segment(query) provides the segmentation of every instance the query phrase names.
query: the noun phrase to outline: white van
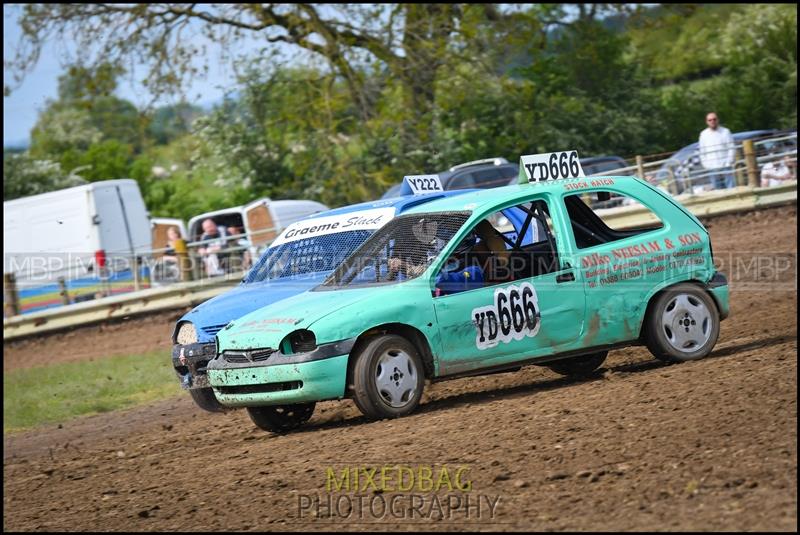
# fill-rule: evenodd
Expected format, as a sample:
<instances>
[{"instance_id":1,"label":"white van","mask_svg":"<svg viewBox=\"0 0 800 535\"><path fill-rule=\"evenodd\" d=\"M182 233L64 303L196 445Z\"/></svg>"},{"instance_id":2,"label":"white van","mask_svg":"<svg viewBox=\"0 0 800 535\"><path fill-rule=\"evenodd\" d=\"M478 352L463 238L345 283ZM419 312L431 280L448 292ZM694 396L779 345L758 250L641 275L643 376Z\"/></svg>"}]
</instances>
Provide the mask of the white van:
<instances>
[{"instance_id":1,"label":"white van","mask_svg":"<svg viewBox=\"0 0 800 535\"><path fill-rule=\"evenodd\" d=\"M16 280L21 313L28 312L133 289L133 273L130 269L130 260L123 262L127 267L127 274L111 265L118 259L130 259L151 249L151 233L149 217L137 183L129 178L93 183L4 202L4 274L13 273Z\"/></svg>"}]
</instances>

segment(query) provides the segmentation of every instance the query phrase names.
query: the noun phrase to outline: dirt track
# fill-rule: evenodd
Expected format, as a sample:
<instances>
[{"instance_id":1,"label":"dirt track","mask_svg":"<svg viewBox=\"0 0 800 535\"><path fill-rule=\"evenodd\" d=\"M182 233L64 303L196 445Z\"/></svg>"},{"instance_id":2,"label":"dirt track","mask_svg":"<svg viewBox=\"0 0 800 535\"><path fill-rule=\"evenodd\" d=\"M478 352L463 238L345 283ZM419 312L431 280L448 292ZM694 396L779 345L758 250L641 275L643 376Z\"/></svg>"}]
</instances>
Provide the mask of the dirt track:
<instances>
[{"instance_id":1,"label":"dirt track","mask_svg":"<svg viewBox=\"0 0 800 535\"><path fill-rule=\"evenodd\" d=\"M282 437L257 431L243 411L211 416L194 408L187 396L122 412L99 415L4 438L4 530L218 530L341 529L654 530L797 530L797 400L796 255L789 270L777 270L768 262L737 275L732 287L732 316L724 322L715 353L703 361L672 366L660 365L641 347L612 352L601 374L585 382L564 379L547 370L529 366L521 372L439 383L429 387L420 410L402 420L365 422L350 401L322 403L304 430ZM314 523L300 523L299 496L325 496L326 467L377 466L387 464L468 466L473 495L500 496L494 518L404 522L388 517L377 527L369 517L333 524L326 517ZM796 253L796 206L712 220L709 224L717 258L736 258L733 253ZM24 362L24 351L48 351L41 341L11 348L12 361ZM99 346L102 333L76 334L74 346ZM123 343L126 334L114 329L113 344ZM169 333L169 328L153 323L151 333ZM134 335L141 340L148 328Z\"/></svg>"}]
</instances>

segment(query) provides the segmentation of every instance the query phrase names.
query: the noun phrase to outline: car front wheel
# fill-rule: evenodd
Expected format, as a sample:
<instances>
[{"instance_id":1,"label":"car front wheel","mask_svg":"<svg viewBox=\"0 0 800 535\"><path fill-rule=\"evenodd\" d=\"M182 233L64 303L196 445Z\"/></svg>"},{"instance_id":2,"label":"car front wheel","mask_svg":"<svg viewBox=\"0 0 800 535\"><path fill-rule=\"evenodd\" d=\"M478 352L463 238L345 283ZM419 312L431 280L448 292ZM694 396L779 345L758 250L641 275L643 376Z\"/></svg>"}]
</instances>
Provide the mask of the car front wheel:
<instances>
[{"instance_id":1,"label":"car front wheel","mask_svg":"<svg viewBox=\"0 0 800 535\"><path fill-rule=\"evenodd\" d=\"M263 430L275 433L284 433L297 428L309 420L313 413L315 408L315 402L297 404L268 406L248 407L247 411L250 418L256 426Z\"/></svg>"},{"instance_id":2,"label":"car front wheel","mask_svg":"<svg viewBox=\"0 0 800 535\"><path fill-rule=\"evenodd\" d=\"M209 412L223 412L227 410L216 398L211 387L205 387L207 388L190 389L189 392L196 405L202 409Z\"/></svg>"},{"instance_id":3,"label":"car front wheel","mask_svg":"<svg viewBox=\"0 0 800 535\"><path fill-rule=\"evenodd\" d=\"M376 419L400 417L408 414L414 410L419 403L424 385L424 373L421 359L415 346L403 337L396 335L381 335L369 341L355 356L355 361L352 372L353 396L354 401L362 413L368 417Z\"/></svg>"},{"instance_id":4,"label":"car front wheel","mask_svg":"<svg viewBox=\"0 0 800 535\"><path fill-rule=\"evenodd\" d=\"M658 296L650 309L646 322L645 340L650 351L658 359L667 362L682 362L701 359L710 353L718 339L720 327L720 317L713 299L700 287L692 284L684 283L666 289Z\"/></svg>"},{"instance_id":5,"label":"car front wheel","mask_svg":"<svg viewBox=\"0 0 800 535\"><path fill-rule=\"evenodd\" d=\"M579 377L586 376L597 370L603 364L608 354L607 350L598 352L562 360L547 365L551 370L561 375L573 377Z\"/></svg>"}]
</instances>

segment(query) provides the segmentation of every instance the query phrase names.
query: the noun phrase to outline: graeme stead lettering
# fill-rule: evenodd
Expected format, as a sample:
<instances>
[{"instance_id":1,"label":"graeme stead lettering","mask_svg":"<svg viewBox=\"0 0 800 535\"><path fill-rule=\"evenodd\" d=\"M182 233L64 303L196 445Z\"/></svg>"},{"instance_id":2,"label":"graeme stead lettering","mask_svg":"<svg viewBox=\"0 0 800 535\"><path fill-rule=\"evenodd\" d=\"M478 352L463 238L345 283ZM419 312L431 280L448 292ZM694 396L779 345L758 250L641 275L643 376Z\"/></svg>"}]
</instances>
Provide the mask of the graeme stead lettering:
<instances>
[{"instance_id":1,"label":"graeme stead lettering","mask_svg":"<svg viewBox=\"0 0 800 535\"><path fill-rule=\"evenodd\" d=\"M379 223L384 216L379 216L372 218L366 218L358 216L354 216L342 222L337 221L329 223L291 230L287 232L284 238L288 238L310 234L314 234L332 230L345 230L351 227L357 226L372 225Z\"/></svg>"}]
</instances>

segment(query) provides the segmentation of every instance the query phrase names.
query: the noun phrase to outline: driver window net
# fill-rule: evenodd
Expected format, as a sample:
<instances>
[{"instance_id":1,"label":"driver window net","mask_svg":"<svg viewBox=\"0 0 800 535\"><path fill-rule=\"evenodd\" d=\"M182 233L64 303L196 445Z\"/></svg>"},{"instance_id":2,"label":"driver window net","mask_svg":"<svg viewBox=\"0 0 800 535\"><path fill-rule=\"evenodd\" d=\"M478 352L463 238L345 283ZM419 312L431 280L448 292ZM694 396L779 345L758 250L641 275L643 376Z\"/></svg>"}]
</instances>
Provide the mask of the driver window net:
<instances>
[{"instance_id":1,"label":"driver window net","mask_svg":"<svg viewBox=\"0 0 800 535\"><path fill-rule=\"evenodd\" d=\"M323 283L322 287L340 287L404 281L416 278L424 272L470 216L470 212L436 212L438 213L405 215L398 217L379 230L368 240Z\"/></svg>"},{"instance_id":2,"label":"driver window net","mask_svg":"<svg viewBox=\"0 0 800 535\"><path fill-rule=\"evenodd\" d=\"M369 237L372 231L366 230L343 232L294 241L269 248L248 274L244 282L249 283L333 270L359 246Z\"/></svg>"}]
</instances>

